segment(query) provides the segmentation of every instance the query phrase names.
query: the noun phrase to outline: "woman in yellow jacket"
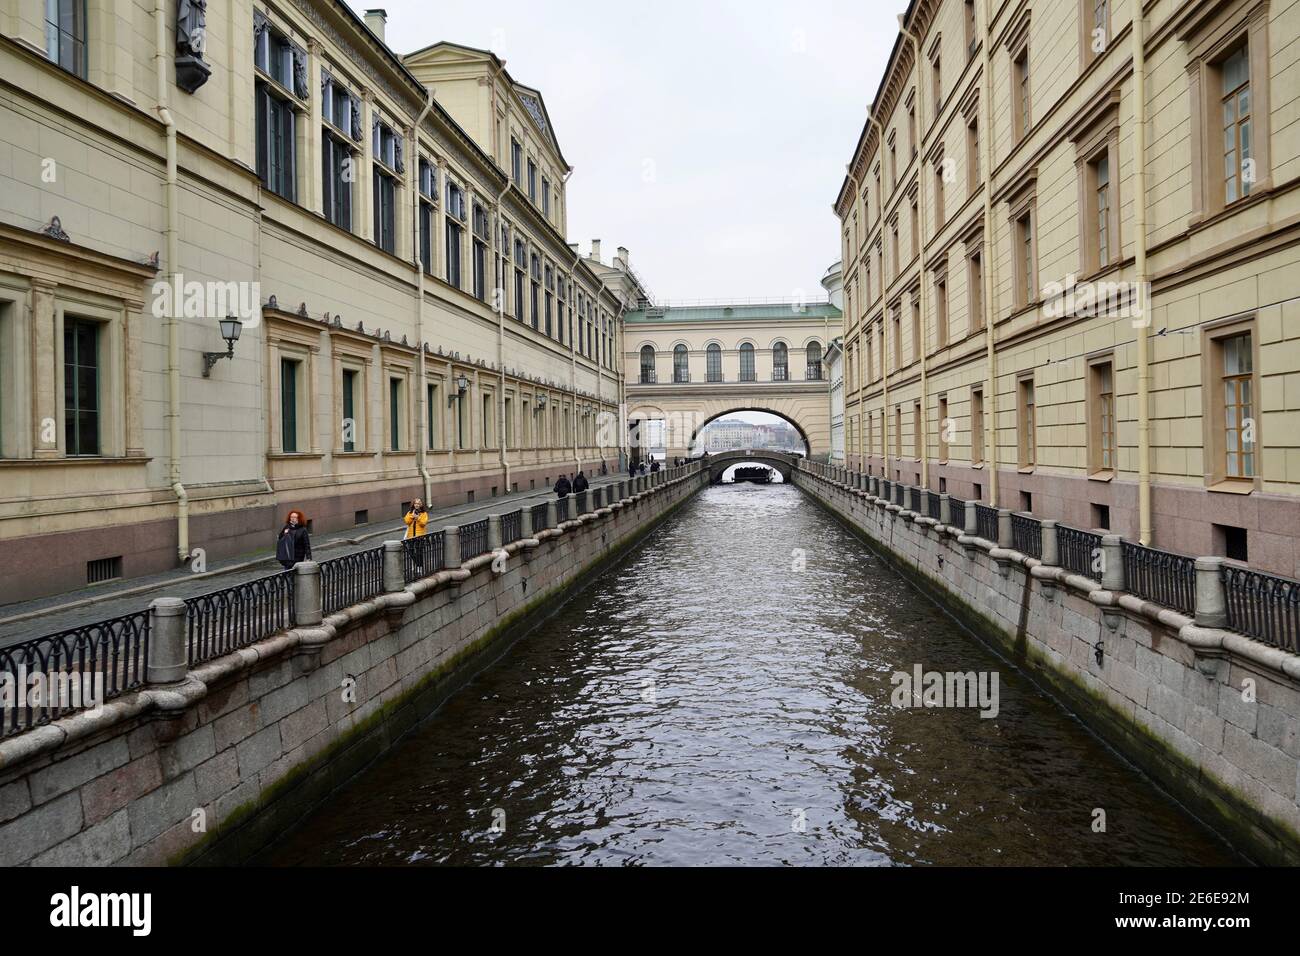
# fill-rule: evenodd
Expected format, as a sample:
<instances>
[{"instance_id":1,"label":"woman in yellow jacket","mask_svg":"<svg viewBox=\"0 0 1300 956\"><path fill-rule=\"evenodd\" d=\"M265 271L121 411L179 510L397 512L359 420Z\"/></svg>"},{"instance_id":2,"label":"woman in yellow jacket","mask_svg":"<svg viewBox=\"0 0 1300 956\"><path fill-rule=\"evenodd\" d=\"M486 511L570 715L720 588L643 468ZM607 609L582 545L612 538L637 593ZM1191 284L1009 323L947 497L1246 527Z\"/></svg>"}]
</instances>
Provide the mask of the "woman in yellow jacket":
<instances>
[{"instance_id":1,"label":"woman in yellow jacket","mask_svg":"<svg viewBox=\"0 0 1300 956\"><path fill-rule=\"evenodd\" d=\"M426 536L429 516L421 500L417 499L413 503L410 512L403 517L407 528L405 539L409 540Z\"/></svg>"}]
</instances>

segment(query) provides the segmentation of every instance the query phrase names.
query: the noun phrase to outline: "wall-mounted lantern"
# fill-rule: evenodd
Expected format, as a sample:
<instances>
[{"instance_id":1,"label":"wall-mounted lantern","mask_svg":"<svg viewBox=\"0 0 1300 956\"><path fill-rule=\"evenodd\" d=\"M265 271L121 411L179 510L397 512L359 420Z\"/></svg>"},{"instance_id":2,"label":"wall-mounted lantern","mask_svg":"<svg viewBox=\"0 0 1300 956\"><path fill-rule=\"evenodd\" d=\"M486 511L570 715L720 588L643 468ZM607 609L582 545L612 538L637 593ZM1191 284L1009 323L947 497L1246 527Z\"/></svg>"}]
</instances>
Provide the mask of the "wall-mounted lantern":
<instances>
[{"instance_id":1,"label":"wall-mounted lantern","mask_svg":"<svg viewBox=\"0 0 1300 956\"><path fill-rule=\"evenodd\" d=\"M235 343L239 340L242 329L242 322L233 316L218 321L222 337L227 344L227 352L207 352L203 353L204 364L203 377L209 378L212 369L219 360L226 359L233 359Z\"/></svg>"},{"instance_id":2,"label":"wall-mounted lantern","mask_svg":"<svg viewBox=\"0 0 1300 956\"><path fill-rule=\"evenodd\" d=\"M467 377L462 374L455 381L457 389L456 393L449 398L449 406L454 404L467 393L470 387L470 383Z\"/></svg>"},{"instance_id":3,"label":"wall-mounted lantern","mask_svg":"<svg viewBox=\"0 0 1300 956\"><path fill-rule=\"evenodd\" d=\"M544 395L538 395L536 399L536 407L538 411L543 411L547 407L548 401L548 396Z\"/></svg>"}]
</instances>

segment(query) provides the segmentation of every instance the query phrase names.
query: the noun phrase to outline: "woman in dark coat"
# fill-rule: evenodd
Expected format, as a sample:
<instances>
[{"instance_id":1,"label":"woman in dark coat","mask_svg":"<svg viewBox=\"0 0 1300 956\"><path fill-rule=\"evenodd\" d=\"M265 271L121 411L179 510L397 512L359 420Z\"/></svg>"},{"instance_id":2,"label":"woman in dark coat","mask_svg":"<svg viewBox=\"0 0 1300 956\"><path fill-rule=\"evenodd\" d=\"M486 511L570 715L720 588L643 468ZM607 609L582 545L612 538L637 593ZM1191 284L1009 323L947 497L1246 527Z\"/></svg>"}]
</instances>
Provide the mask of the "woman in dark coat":
<instances>
[{"instance_id":1,"label":"woman in dark coat","mask_svg":"<svg viewBox=\"0 0 1300 956\"><path fill-rule=\"evenodd\" d=\"M297 510L290 512L277 542L276 558L286 570L290 570L300 563L311 560L312 556L310 539L305 516Z\"/></svg>"}]
</instances>

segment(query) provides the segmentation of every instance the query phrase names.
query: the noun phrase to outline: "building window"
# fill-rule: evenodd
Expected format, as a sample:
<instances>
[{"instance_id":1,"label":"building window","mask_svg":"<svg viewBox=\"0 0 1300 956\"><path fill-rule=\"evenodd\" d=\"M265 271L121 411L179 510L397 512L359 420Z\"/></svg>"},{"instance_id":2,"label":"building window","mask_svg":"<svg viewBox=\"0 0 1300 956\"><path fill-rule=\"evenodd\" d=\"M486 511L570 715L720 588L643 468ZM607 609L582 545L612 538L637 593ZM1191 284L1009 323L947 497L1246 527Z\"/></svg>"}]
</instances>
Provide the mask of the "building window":
<instances>
[{"instance_id":1,"label":"building window","mask_svg":"<svg viewBox=\"0 0 1300 956\"><path fill-rule=\"evenodd\" d=\"M482 448L495 448L495 443L493 430L494 406L492 394L488 393L481 396L482 440Z\"/></svg>"},{"instance_id":2,"label":"building window","mask_svg":"<svg viewBox=\"0 0 1300 956\"><path fill-rule=\"evenodd\" d=\"M535 162L530 159L527 164L528 180L527 186L529 200L536 204L537 200L538 170Z\"/></svg>"},{"instance_id":3,"label":"building window","mask_svg":"<svg viewBox=\"0 0 1300 956\"><path fill-rule=\"evenodd\" d=\"M533 329L541 331L541 295L542 267L540 257L534 253L531 257L530 272L530 288L531 322Z\"/></svg>"},{"instance_id":4,"label":"building window","mask_svg":"<svg viewBox=\"0 0 1300 956\"><path fill-rule=\"evenodd\" d=\"M716 344L710 344L707 350L707 383L719 383L723 382L722 359L722 351L720 346Z\"/></svg>"},{"instance_id":5,"label":"building window","mask_svg":"<svg viewBox=\"0 0 1300 956\"><path fill-rule=\"evenodd\" d=\"M895 371L902 368L901 323L901 304L895 304L893 308L892 321L892 333L893 345L892 354L893 360L891 368Z\"/></svg>"},{"instance_id":6,"label":"building window","mask_svg":"<svg viewBox=\"0 0 1300 956\"><path fill-rule=\"evenodd\" d=\"M985 431L983 389L973 389L971 395L971 465L982 465L984 461L984 429Z\"/></svg>"},{"instance_id":7,"label":"building window","mask_svg":"<svg viewBox=\"0 0 1300 956\"><path fill-rule=\"evenodd\" d=\"M515 318L521 322L526 321L525 303L526 299L526 285L527 253L524 241L516 239L514 246L515 275L514 292Z\"/></svg>"},{"instance_id":8,"label":"building window","mask_svg":"<svg viewBox=\"0 0 1300 956\"><path fill-rule=\"evenodd\" d=\"M516 140L511 138L511 160L512 180L516 187L522 188L523 184L522 172L523 168L523 149L520 143Z\"/></svg>"},{"instance_id":9,"label":"building window","mask_svg":"<svg viewBox=\"0 0 1300 956\"><path fill-rule=\"evenodd\" d=\"M968 192L972 194L977 190L981 177L981 155L978 119L973 118L967 126L967 156Z\"/></svg>"},{"instance_id":10,"label":"building window","mask_svg":"<svg viewBox=\"0 0 1300 956\"><path fill-rule=\"evenodd\" d=\"M1034 302L1037 296L1036 292L1034 227L1032 210L1027 210L1014 221L1015 250L1014 255L1015 283L1015 304L1017 308L1023 308Z\"/></svg>"},{"instance_id":11,"label":"building window","mask_svg":"<svg viewBox=\"0 0 1300 956\"><path fill-rule=\"evenodd\" d=\"M969 327L972 332L984 328L983 283L982 256L977 252L969 256L968 263L968 277Z\"/></svg>"},{"instance_id":12,"label":"building window","mask_svg":"<svg viewBox=\"0 0 1300 956\"><path fill-rule=\"evenodd\" d=\"M935 283L935 317L937 344L940 349L948 344L949 336L948 305L946 276L938 276Z\"/></svg>"},{"instance_id":13,"label":"building window","mask_svg":"<svg viewBox=\"0 0 1300 956\"><path fill-rule=\"evenodd\" d=\"M257 80L256 88L257 170L263 186L270 191L290 201L295 200L296 190L295 135L296 116L289 100L265 80Z\"/></svg>"},{"instance_id":14,"label":"building window","mask_svg":"<svg viewBox=\"0 0 1300 956\"><path fill-rule=\"evenodd\" d=\"M462 286L462 263L463 251L462 247L466 218L466 207L464 191L455 183L448 179L447 184L446 227L445 247L447 260L447 282L459 290Z\"/></svg>"},{"instance_id":15,"label":"building window","mask_svg":"<svg viewBox=\"0 0 1300 956\"><path fill-rule=\"evenodd\" d=\"M821 381L823 377L823 349L819 342L813 341L806 346L806 379L812 381Z\"/></svg>"},{"instance_id":16,"label":"building window","mask_svg":"<svg viewBox=\"0 0 1300 956\"><path fill-rule=\"evenodd\" d=\"M917 400L913 406L913 457L918 461L923 458L923 413L921 403Z\"/></svg>"},{"instance_id":17,"label":"building window","mask_svg":"<svg viewBox=\"0 0 1300 956\"><path fill-rule=\"evenodd\" d=\"M652 346L646 345L640 351L640 384L656 384L656 352Z\"/></svg>"},{"instance_id":18,"label":"building window","mask_svg":"<svg viewBox=\"0 0 1300 956\"><path fill-rule=\"evenodd\" d=\"M1252 334L1244 333L1216 340L1216 350L1220 356L1221 393L1223 401L1224 477L1228 479L1254 479L1256 475L1256 428L1254 366Z\"/></svg>"},{"instance_id":19,"label":"building window","mask_svg":"<svg viewBox=\"0 0 1300 956\"><path fill-rule=\"evenodd\" d=\"M909 142L909 161L917 155L919 144L916 119L916 108L914 102L909 102L907 109L907 115Z\"/></svg>"},{"instance_id":20,"label":"building window","mask_svg":"<svg viewBox=\"0 0 1300 956\"><path fill-rule=\"evenodd\" d=\"M1082 60L1085 67L1108 50L1110 35L1110 5L1108 0L1080 0L1083 10L1082 21L1085 27L1083 39Z\"/></svg>"},{"instance_id":21,"label":"building window","mask_svg":"<svg viewBox=\"0 0 1300 956\"><path fill-rule=\"evenodd\" d=\"M914 259L919 256L920 242L920 229L918 203L915 197L910 204L910 221L911 257Z\"/></svg>"},{"instance_id":22,"label":"building window","mask_svg":"<svg viewBox=\"0 0 1300 956\"><path fill-rule=\"evenodd\" d=\"M938 403L939 457L941 462L946 464L949 458L948 426L949 416L948 400L946 394L938 397Z\"/></svg>"},{"instance_id":23,"label":"building window","mask_svg":"<svg viewBox=\"0 0 1300 956\"><path fill-rule=\"evenodd\" d=\"M1108 358L1103 360L1093 360L1089 366L1089 400L1087 409L1089 420L1089 444L1088 448L1089 470L1094 475L1112 474L1117 468L1115 406L1113 361Z\"/></svg>"},{"instance_id":24,"label":"building window","mask_svg":"<svg viewBox=\"0 0 1300 956\"><path fill-rule=\"evenodd\" d=\"M283 453L294 454L299 451L298 436L298 403L299 373L301 362L282 357L280 369L281 381L281 449Z\"/></svg>"},{"instance_id":25,"label":"building window","mask_svg":"<svg viewBox=\"0 0 1300 956\"><path fill-rule=\"evenodd\" d=\"M1019 467L1023 470L1033 469L1036 465L1036 413L1034 383L1032 377L1021 380L1018 385L1018 422L1020 427L1019 442Z\"/></svg>"},{"instance_id":26,"label":"building window","mask_svg":"<svg viewBox=\"0 0 1300 956\"><path fill-rule=\"evenodd\" d=\"M352 188L351 179L354 159L352 149L327 131L322 138L323 182L323 212L326 219L340 228L351 231Z\"/></svg>"},{"instance_id":27,"label":"building window","mask_svg":"<svg viewBox=\"0 0 1300 956\"><path fill-rule=\"evenodd\" d=\"M898 275L901 270L901 265L898 221L895 217L890 225L891 263L891 278Z\"/></svg>"},{"instance_id":28,"label":"building window","mask_svg":"<svg viewBox=\"0 0 1300 956\"><path fill-rule=\"evenodd\" d=\"M753 344L745 343L740 346L740 382L756 382L755 350Z\"/></svg>"},{"instance_id":29,"label":"building window","mask_svg":"<svg viewBox=\"0 0 1300 956\"><path fill-rule=\"evenodd\" d=\"M1031 103L1029 69L1029 53L1026 45L1015 57L1012 64L1012 76L1013 140L1018 143L1027 136L1031 128L1031 118L1030 109Z\"/></svg>"},{"instance_id":30,"label":"building window","mask_svg":"<svg viewBox=\"0 0 1300 956\"><path fill-rule=\"evenodd\" d=\"M357 391L358 371L350 369L344 369L342 373L342 449L344 453L354 453L357 449L357 421L355 413Z\"/></svg>"},{"instance_id":31,"label":"building window","mask_svg":"<svg viewBox=\"0 0 1300 956\"><path fill-rule=\"evenodd\" d=\"M391 254L395 254L396 216L396 183L393 177L377 164L373 170L373 195L374 241L377 247Z\"/></svg>"},{"instance_id":32,"label":"building window","mask_svg":"<svg viewBox=\"0 0 1300 956\"><path fill-rule=\"evenodd\" d=\"M973 58L979 43L979 38L975 0L964 0L964 10L965 40L968 58Z\"/></svg>"},{"instance_id":33,"label":"building window","mask_svg":"<svg viewBox=\"0 0 1300 956\"><path fill-rule=\"evenodd\" d=\"M934 169L934 226L936 233L942 229L945 222L945 176L942 158L941 156Z\"/></svg>"},{"instance_id":34,"label":"building window","mask_svg":"<svg viewBox=\"0 0 1300 956\"><path fill-rule=\"evenodd\" d=\"M433 225L434 221L434 207L438 193L437 188L437 172L435 167L422 157L418 164L418 185L420 197L419 216L419 234L421 263L425 274L433 275L434 243Z\"/></svg>"},{"instance_id":35,"label":"building window","mask_svg":"<svg viewBox=\"0 0 1300 956\"><path fill-rule=\"evenodd\" d=\"M1110 224L1112 204L1109 156L1104 154L1090 165L1092 181L1091 197L1092 201L1091 217L1094 224L1095 236L1094 250L1098 268L1107 264L1112 260L1112 234Z\"/></svg>"},{"instance_id":36,"label":"building window","mask_svg":"<svg viewBox=\"0 0 1300 956\"><path fill-rule=\"evenodd\" d=\"M1224 204L1228 205L1250 194L1253 177L1251 175L1251 93L1248 49L1244 44L1227 57L1220 66L1222 123L1224 151Z\"/></svg>"},{"instance_id":37,"label":"building window","mask_svg":"<svg viewBox=\"0 0 1300 956\"><path fill-rule=\"evenodd\" d=\"M937 43L932 53L932 84L934 116L937 120L942 110L943 99L941 59Z\"/></svg>"},{"instance_id":38,"label":"building window","mask_svg":"<svg viewBox=\"0 0 1300 956\"><path fill-rule=\"evenodd\" d=\"M549 180L543 176L541 183L542 211L544 216L550 218L550 209L551 189Z\"/></svg>"},{"instance_id":39,"label":"building window","mask_svg":"<svg viewBox=\"0 0 1300 956\"><path fill-rule=\"evenodd\" d=\"M486 210L481 205L475 204L473 208L472 232L473 236L472 261L473 295L482 301L487 301L488 260L488 244L491 236L489 218Z\"/></svg>"},{"instance_id":40,"label":"building window","mask_svg":"<svg viewBox=\"0 0 1300 956\"><path fill-rule=\"evenodd\" d=\"M921 292L919 288L911 296L911 303L913 358L917 362L921 361L924 344L924 338L921 319L921 305L920 300Z\"/></svg>"},{"instance_id":41,"label":"building window","mask_svg":"<svg viewBox=\"0 0 1300 956\"><path fill-rule=\"evenodd\" d=\"M402 448L402 378L389 378L389 413L390 451L399 452Z\"/></svg>"},{"instance_id":42,"label":"building window","mask_svg":"<svg viewBox=\"0 0 1300 956\"><path fill-rule=\"evenodd\" d=\"M68 318L64 322L64 382L65 454L69 456L98 456L100 452L100 325L90 321Z\"/></svg>"},{"instance_id":43,"label":"building window","mask_svg":"<svg viewBox=\"0 0 1300 956\"><path fill-rule=\"evenodd\" d=\"M894 456L897 460L902 458L902 427L901 406L896 405L894 411Z\"/></svg>"},{"instance_id":44,"label":"building window","mask_svg":"<svg viewBox=\"0 0 1300 956\"><path fill-rule=\"evenodd\" d=\"M690 379L689 366L689 351L685 345L679 345L674 348L674 383L680 384L689 383Z\"/></svg>"},{"instance_id":45,"label":"building window","mask_svg":"<svg viewBox=\"0 0 1300 956\"><path fill-rule=\"evenodd\" d=\"M441 425L442 409L439 402L440 390L437 384L429 383L426 387L426 422L427 444L429 450L434 450L441 447Z\"/></svg>"},{"instance_id":46,"label":"building window","mask_svg":"<svg viewBox=\"0 0 1300 956\"><path fill-rule=\"evenodd\" d=\"M87 13L85 0L45 0L45 10L46 54L48 59L68 71L85 79L88 73L86 49L87 33Z\"/></svg>"},{"instance_id":47,"label":"building window","mask_svg":"<svg viewBox=\"0 0 1300 956\"><path fill-rule=\"evenodd\" d=\"M555 283L554 268L548 264L544 268L544 332L550 338L553 334L553 310Z\"/></svg>"}]
</instances>

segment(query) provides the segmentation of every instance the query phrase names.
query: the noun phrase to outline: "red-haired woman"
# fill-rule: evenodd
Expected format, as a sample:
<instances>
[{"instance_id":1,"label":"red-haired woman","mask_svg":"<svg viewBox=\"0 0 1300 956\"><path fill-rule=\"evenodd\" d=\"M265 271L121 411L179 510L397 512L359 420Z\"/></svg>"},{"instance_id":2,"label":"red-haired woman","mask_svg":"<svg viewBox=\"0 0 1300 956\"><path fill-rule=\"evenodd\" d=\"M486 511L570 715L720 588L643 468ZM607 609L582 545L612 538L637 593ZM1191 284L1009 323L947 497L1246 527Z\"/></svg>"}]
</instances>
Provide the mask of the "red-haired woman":
<instances>
[{"instance_id":1,"label":"red-haired woman","mask_svg":"<svg viewBox=\"0 0 1300 956\"><path fill-rule=\"evenodd\" d=\"M277 543L276 558L286 570L292 569L299 563L311 560L312 555L310 539L305 516L301 511L290 511Z\"/></svg>"}]
</instances>

